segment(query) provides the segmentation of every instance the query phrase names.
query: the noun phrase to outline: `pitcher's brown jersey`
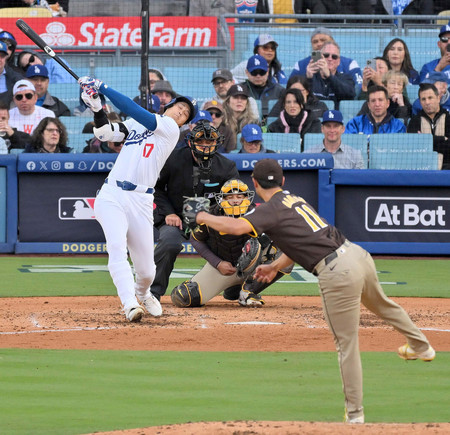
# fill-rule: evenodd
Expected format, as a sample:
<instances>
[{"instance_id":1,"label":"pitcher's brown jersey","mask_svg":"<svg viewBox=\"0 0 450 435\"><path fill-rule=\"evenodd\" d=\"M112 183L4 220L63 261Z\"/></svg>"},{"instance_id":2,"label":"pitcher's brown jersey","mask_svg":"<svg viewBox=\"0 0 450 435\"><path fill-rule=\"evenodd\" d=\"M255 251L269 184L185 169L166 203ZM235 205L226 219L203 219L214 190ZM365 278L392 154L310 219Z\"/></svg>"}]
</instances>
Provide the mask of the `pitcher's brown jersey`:
<instances>
[{"instance_id":1,"label":"pitcher's brown jersey","mask_svg":"<svg viewBox=\"0 0 450 435\"><path fill-rule=\"evenodd\" d=\"M316 264L343 244L346 239L344 235L335 227L329 224L325 219L321 218L311 205L302 198L280 189L268 202L264 203L241 218L247 220L253 228L255 235L266 233L278 248L294 261L311 273Z\"/></svg>"}]
</instances>

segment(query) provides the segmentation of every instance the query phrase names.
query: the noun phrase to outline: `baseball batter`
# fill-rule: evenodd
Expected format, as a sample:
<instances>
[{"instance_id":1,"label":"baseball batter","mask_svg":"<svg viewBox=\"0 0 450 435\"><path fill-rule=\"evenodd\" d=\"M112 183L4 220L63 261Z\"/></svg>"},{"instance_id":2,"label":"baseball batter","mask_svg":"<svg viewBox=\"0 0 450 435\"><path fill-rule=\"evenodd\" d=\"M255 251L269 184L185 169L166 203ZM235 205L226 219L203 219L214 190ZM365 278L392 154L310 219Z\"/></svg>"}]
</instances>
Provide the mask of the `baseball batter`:
<instances>
[{"instance_id":1,"label":"baseball batter","mask_svg":"<svg viewBox=\"0 0 450 435\"><path fill-rule=\"evenodd\" d=\"M149 291L155 275L153 230L153 198L154 186L165 162L178 142L180 126L187 123L194 117L197 110L196 101L186 97L179 96L166 105L163 116L148 112L131 100L104 84L100 80L82 76L78 81L83 90L82 99L94 112L94 135L102 141L120 142L126 138L122 149L114 165L97 196L94 207L95 214L104 231L109 258L108 268L122 304L127 320L131 322L139 322L144 313L138 299L152 316L159 316L163 313L160 303ZM99 91L110 99L117 108L132 118L120 123L111 123L103 110L98 95ZM135 277L128 261L128 251L134 266Z\"/></svg>"},{"instance_id":2,"label":"baseball batter","mask_svg":"<svg viewBox=\"0 0 450 435\"><path fill-rule=\"evenodd\" d=\"M367 251L347 240L341 232L318 215L316 211L302 198L281 189L284 183L283 171L275 159L262 159L255 164L252 176L256 193L266 202L238 219L214 216L203 211L189 215L189 208L185 208L184 217L186 221L207 225L218 231L236 235L266 233L284 253L272 263L258 266L253 277L261 282L270 282L281 269L295 262L318 277L324 314L335 341L341 373L345 402L345 420L350 423L364 423L362 370L359 350L358 335L360 312L360 303L384 320L406 337L407 343L398 349L399 356L406 360L417 360L430 361L434 359L435 352L422 332L417 328L403 309L385 295L379 282L373 259Z\"/></svg>"}]
</instances>

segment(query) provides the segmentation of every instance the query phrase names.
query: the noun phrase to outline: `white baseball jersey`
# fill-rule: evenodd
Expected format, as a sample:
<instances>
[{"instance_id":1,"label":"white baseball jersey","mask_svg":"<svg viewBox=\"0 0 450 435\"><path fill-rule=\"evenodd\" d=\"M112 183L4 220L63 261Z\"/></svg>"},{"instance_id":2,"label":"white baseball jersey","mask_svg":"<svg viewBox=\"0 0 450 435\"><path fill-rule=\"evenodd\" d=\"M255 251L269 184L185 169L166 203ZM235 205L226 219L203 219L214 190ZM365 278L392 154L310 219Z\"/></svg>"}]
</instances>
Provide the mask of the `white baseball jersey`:
<instances>
[{"instance_id":1,"label":"white baseball jersey","mask_svg":"<svg viewBox=\"0 0 450 435\"><path fill-rule=\"evenodd\" d=\"M157 125L155 131L150 131L133 119L126 120L124 123L128 130L129 134L117 159L114 166L109 175L110 178L120 181L128 181L137 185L144 185L150 187L154 187L164 164L178 142L180 131L176 122L171 118L155 114Z\"/></svg>"},{"instance_id":2,"label":"white baseball jersey","mask_svg":"<svg viewBox=\"0 0 450 435\"><path fill-rule=\"evenodd\" d=\"M31 135L39 123L42 119L48 117L55 118L55 113L52 111L36 105L33 113L29 115L22 115L17 107L15 107L9 111L10 118L9 121L9 125L14 128L20 131L27 133Z\"/></svg>"}]
</instances>

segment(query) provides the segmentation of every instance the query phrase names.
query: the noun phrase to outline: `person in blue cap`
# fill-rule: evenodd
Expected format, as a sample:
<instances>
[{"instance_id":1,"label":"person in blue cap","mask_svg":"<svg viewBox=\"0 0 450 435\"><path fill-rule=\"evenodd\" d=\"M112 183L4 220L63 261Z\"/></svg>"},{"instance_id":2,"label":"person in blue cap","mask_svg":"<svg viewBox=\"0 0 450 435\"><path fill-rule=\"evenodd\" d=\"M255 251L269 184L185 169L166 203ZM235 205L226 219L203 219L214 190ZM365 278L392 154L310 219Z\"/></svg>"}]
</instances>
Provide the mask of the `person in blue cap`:
<instances>
[{"instance_id":1,"label":"person in blue cap","mask_svg":"<svg viewBox=\"0 0 450 435\"><path fill-rule=\"evenodd\" d=\"M420 84L434 84L438 91L439 95L440 103L441 107L445 109L450 111L450 94L448 90L448 83L449 79L443 72L431 71L425 77ZM412 108L412 115L417 115L422 109L419 97L414 102Z\"/></svg>"},{"instance_id":2,"label":"person in blue cap","mask_svg":"<svg viewBox=\"0 0 450 435\"><path fill-rule=\"evenodd\" d=\"M341 112L336 110L329 110L323 113L322 128L322 132L324 136L323 142L305 150L304 153L320 153L324 152L329 153L333 156L335 169L363 169L366 167L361 152L343 143L342 138L345 128L343 121L343 116Z\"/></svg>"},{"instance_id":3,"label":"person in blue cap","mask_svg":"<svg viewBox=\"0 0 450 435\"><path fill-rule=\"evenodd\" d=\"M240 143L241 141L241 147L242 147L239 153L275 153L275 151L265 148L263 144L263 140L261 127L256 124L248 124L242 128Z\"/></svg>"},{"instance_id":4,"label":"person in blue cap","mask_svg":"<svg viewBox=\"0 0 450 435\"><path fill-rule=\"evenodd\" d=\"M70 116L71 114L69 108L61 101L56 97L51 95L48 90L49 84L49 76L48 69L43 65L35 64L37 65L30 65L26 72L26 78L32 82L35 87L38 98L36 104L37 105L53 111L57 117L62 116Z\"/></svg>"},{"instance_id":5,"label":"person in blue cap","mask_svg":"<svg viewBox=\"0 0 450 435\"><path fill-rule=\"evenodd\" d=\"M8 45L4 42L0 40L0 101L6 104L10 104L13 98L13 88L14 84L22 78L22 77L11 68L7 64L9 53Z\"/></svg>"},{"instance_id":6,"label":"person in blue cap","mask_svg":"<svg viewBox=\"0 0 450 435\"><path fill-rule=\"evenodd\" d=\"M287 84L287 77L282 68L281 62L277 59L277 52L278 44L272 35L268 34L261 34L254 40L254 46L253 53L264 57L268 64L270 81L276 83L283 85ZM235 83L240 83L245 81L247 77L246 72L247 61L244 60L231 70L235 81Z\"/></svg>"},{"instance_id":7,"label":"person in blue cap","mask_svg":"<svg viewBox=\"0 0 450 435\"><path fill-rule=\"evenodd\" d=\"M450 50L450 29L450 20L449 23L441 27L439 35L439 40L436 45L440 48L441 57L433 60L423 65L420 72L420 82L422 83L429 73L436 72L443 72L447 78L448 83L450 80Z\"/></svg>"},{"instance_id":8,"label":"person in blue cap","mask_svg":"<svg viewBox=\"0 0 450 435\"><path fill-rule=\"evenodd\" d=\"M269 103L270 100L278 100L285 90L283 86L270 80L269 71L269 64L263 56L257 54L250 57L247 62L246 71L247 79L242 84L242 85L254 99L261 102L261 114L263 118L270 116Z\"/></svg>"}]
</instances>

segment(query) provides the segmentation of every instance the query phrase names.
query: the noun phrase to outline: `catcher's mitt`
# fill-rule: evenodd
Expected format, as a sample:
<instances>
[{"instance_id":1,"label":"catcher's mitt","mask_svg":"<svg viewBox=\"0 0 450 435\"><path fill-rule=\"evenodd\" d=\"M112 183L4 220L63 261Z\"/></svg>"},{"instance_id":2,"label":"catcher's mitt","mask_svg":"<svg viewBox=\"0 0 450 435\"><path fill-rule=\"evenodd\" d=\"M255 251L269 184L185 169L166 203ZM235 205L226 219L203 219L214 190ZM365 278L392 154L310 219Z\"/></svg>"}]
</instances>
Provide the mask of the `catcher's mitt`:
<instances>
[{"instance_id":1,"label":"catcher's mitt","mask_svg":"<svg viewBox=\"0 0 450 435\"><path fill-rule=\"evenodd\" d=\"M183 216L183 220L188 227L193 231L197 226L196 217L199 212L203 211L208 212L210 205L210 200L206 198L202 197L185 197L182 214Z\"/></svg>"},{"instance_id":2,"label":"catcher's mitt","mask_svg":"<svg viewBox=\"0 0 450 435\"><path fill-rule=\"evenodd\" d=\"M246 279L247 277L251 276L256 268L261 262L262 252L262 248L260 242L255 238L250 238L244 245L242 249L242 253L237 261L236 268L238 277Z\"/></svg>"}]
</instances>

